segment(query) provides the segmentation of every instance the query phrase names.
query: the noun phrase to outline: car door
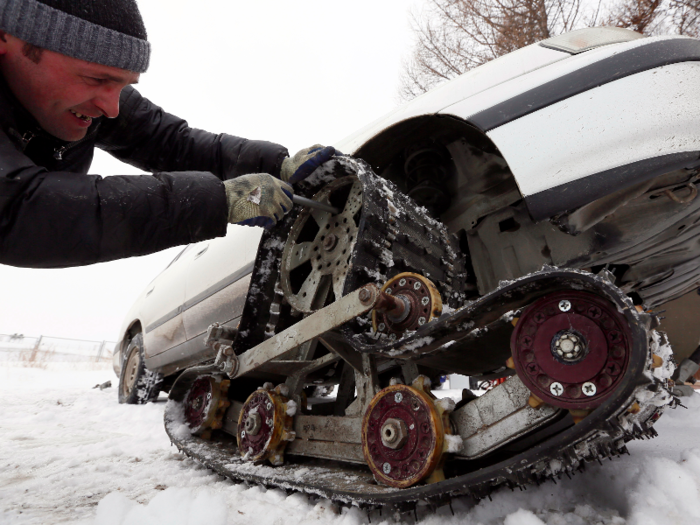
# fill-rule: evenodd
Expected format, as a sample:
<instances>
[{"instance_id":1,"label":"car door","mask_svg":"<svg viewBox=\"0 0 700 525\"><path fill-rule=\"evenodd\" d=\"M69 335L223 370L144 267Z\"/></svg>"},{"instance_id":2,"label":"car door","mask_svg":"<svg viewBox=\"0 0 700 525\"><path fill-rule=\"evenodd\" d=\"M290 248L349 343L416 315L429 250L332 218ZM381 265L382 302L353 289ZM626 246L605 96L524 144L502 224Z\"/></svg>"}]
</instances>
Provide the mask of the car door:
<instances>
[{"instance_id":1,"label":"car door","mask_svg":"<svg viewBox=\"0 0 700 525\"><path fill-rule=\"evenodd\" d=\"M185 298L185 278L187 266L200 243L196 243L186 247L173 262L150 283L143 298L142 317L144 344L144 350L146 358L150 358L182 343L186 340L186 334L183 315L183 305Z\"/></svg>"},{"instance_id":2,"label":"car door","mask_svg":"<svg viewBox=\"0 0 700 525\"><path fill-rule=\"evenodd\" d=\"M197 249L186 275L185 288L184 322L187 339L197 341L202 345L207 328L214 322L224 323L236 326L242 312L259 243L263 230L259 228L230 225L226 237L211 240Z\"/></svg>"}]
</instances>

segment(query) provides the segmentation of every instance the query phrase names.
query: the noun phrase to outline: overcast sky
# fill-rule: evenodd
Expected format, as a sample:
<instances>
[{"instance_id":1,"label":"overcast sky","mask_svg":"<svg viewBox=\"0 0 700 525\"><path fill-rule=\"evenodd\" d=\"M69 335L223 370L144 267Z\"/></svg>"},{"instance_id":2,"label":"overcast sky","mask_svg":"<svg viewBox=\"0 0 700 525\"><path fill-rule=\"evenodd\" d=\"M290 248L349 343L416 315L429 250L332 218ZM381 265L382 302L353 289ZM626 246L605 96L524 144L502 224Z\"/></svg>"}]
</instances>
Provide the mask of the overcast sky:
<instances>
[{"instance_id":1,"label":"overcast sky","mask_svg":"<svg viewBox=\"0 0 700 525\"><path fill-rule=\"evenodd\" d=\"M409 10L421 8L422 0L354 0L348 3L329 0L258 0L254 2L237 0L138 0L152 45L151 69L140 78L139 91L170 112L186 119L193 127L282 143L292 152L315 143L332 144L393 109L398 103L399 74L403 60L409 58L413 41L409 22ZM174 248L153 255L78 268L58 270L21 269L0 265L0 334L15 333L116 341L122 318L143 288L167 265L180 249ZM140 173L97 150L91 173L103 175Z\"/></svg>"}]
</instances>

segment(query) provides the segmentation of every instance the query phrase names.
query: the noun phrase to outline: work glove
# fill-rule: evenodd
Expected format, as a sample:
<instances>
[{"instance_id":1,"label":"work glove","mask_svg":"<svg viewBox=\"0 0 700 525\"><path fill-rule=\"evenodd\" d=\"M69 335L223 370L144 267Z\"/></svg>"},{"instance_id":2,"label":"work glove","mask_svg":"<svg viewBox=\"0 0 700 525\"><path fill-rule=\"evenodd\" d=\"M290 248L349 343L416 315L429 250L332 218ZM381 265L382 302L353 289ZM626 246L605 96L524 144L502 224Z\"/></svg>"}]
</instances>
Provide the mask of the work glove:
<instances>
[{"instance_id":1,"label":"work glove","mask_svg":"<svg viewBox=\"0 0 700 525\"><path fill-rule=\"evenodd\" d=\"M251 174L224 181L226 195L228 206L228 222L235 224L270 228L292 208L292 202L291 198L294 192L290 185L268 174Z\"/></svg>"},{"instance_id":2,"label":"work glove","mask_svg":"<svg viewBox=\"0 0 700 525\"><path fill-rule=\"evenodd\" d=\"M325 147L318 144L304 149L296 153L293 157L285 158L282 163L280 177L284 181L290 184L294 184L305 179L315 171L320 166L329 160L336 154L336 150L332 146Z\"/></svg>"}]
</instances>

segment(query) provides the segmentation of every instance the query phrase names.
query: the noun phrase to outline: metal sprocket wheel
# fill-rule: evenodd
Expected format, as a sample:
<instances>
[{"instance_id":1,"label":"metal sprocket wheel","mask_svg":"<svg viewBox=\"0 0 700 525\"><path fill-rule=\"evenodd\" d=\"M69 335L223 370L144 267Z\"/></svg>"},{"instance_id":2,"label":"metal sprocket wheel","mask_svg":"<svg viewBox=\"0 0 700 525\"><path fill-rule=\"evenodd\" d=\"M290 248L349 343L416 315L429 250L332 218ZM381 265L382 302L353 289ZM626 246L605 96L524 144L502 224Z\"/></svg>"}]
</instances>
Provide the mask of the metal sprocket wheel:
<instances>
[{"instance_id":1,"label":"metal sprocket wheel","mask_svg":"<svg viewBox=\"0 0 700 525\"><path fill-rule=\"evenodd\" d=\"M224 412L230 406L230 402L227 398L227 393L231 382L227 379L223 380L220 376L205 375L196 378L184 397L183 406L185 421L191 432L206 439L210 438L211 430L221 429Z\"/></svg>"},{"instance_id":2,"label":"metal sprocket wheel","mask_svg":"<svg viewBox=\"0 0 700 525\"><path fill-rule=\"evenodd\" d=\"M361 181L354 175L335 180L316 194L313 199L317 201L333 205L341 210L337 215L322 210L306 208L302 210L291 229L282 256L280 272L282 289L289 304L299 312L310 313L341 297L350 267L350 263L357 240L360 214L362 208L363 194Z\"/></svg>"},{"instance_id":3,"label":"metal sprocket wheel","mask_svg":"<svg viewBox=\"0 0 700 525\"><path fill-rule=\"evenodd\" d=\"M268 459L272 465L280 465L284 462L283 453L288 441L294 440L295 434L292 428L292 420L290 403L289 399L281 393L283 387L279 386L274 389L269 388L267 384L262 388L258 389L248 397L239 415L237 438L239 452L245 461L260 461Z\"/></svg>"}]
</instances>

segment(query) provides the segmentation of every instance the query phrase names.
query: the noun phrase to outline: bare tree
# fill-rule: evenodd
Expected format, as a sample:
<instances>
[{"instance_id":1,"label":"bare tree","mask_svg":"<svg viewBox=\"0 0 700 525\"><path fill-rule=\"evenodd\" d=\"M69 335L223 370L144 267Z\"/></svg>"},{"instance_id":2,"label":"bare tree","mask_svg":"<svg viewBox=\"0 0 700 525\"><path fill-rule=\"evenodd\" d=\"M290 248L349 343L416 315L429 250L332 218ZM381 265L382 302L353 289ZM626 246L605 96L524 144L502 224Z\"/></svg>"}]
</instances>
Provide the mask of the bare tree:
<instances>
[{"instance_id":1,"label":"bare tree","mask_svg":"<svg viewBox=\"0 0 700 525\"><path fill-rule=\"evenodd\" d=\"M646 34L673 33L696 36L700 33L700 0L601 0L586 13L582 7L582 0L426 0L426 10L419 15L414 13L412 23L417 40L412 58L405 63L401 81L400 97L407 101L427 91L436 85L493 59L535 42L578 28L606 25L628 28Z\"/></svg>"}]
</instances>

